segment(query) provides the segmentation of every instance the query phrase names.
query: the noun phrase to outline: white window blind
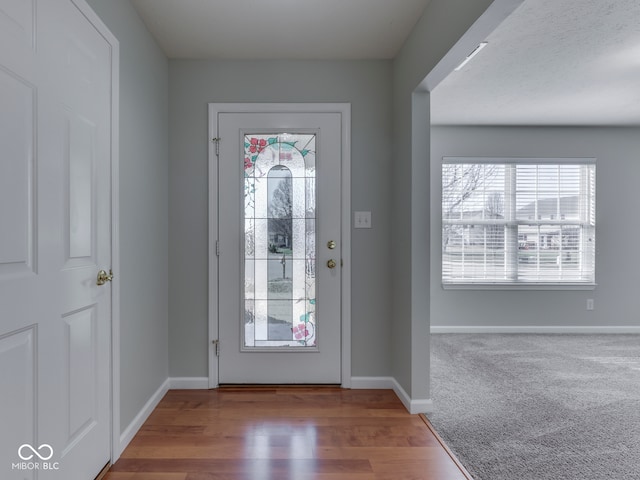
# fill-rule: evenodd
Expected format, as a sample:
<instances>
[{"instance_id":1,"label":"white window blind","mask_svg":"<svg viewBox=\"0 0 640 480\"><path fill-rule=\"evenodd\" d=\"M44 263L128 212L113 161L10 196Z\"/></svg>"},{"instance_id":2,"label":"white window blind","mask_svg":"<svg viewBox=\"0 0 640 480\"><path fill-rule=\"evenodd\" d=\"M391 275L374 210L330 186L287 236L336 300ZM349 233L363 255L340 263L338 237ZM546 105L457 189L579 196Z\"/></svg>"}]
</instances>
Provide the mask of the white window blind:
<instances>
[{"instance_id":1,"label":"white window blind","mask_svg":"<svg viewBox=\"0 0 640 480\"><path fill-rule=\"evenodd\" d=\"M496 159L444 158L442 170L442 280L444 284L595 284L595 159Z\"/></svg>"}]
</instances>

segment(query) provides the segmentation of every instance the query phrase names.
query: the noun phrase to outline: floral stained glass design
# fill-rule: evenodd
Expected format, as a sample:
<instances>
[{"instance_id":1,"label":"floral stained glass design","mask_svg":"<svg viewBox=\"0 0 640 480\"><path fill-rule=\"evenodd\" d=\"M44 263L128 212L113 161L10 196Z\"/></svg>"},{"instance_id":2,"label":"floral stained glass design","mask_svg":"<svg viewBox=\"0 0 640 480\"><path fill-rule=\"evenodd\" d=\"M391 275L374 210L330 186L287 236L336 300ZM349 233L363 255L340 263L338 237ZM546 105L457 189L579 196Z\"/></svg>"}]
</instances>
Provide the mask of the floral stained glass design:
<instances>
[{"instance_id":1,"label":"floral stained glass design","mask_svg":"<svg viewBox=\"0 0 640 480\"><path fill-rule=\"evenodd\" d=\"M316 136L312 134L283 134L247 134L244 138L244 274L244 344L245 348L288 347L315 347L317 330L315 305L316 293L315 269L316 265L315 241L316 237L315 152Z\"/></svg>"}]
</instances>

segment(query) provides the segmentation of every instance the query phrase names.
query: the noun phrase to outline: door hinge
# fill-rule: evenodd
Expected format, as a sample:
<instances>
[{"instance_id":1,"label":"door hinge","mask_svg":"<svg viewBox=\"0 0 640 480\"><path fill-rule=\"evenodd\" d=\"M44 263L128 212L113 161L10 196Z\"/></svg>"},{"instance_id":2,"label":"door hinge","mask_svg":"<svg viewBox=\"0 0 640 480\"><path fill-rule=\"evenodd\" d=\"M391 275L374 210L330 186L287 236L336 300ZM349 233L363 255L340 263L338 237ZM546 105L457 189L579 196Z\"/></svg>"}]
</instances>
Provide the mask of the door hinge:
<instances>
[{"instance_id":1,"label":"door hinge","mask_svg":"<svg viewBox=\"0 0 640 480\"><path fill-rule=\"evenodd\" d=\"M216 256L220 257L220 247L219 240L216 240Z\"/></svg>"},{"instance_id":2,"label":"door hinge","mask_svg":"<svg viewBox=\"0 0 640 480\"><path fill-rule=\"evenodd\" d=\"M212 139L212 142L215 143L215 148L216 156L219 156L219 146L220 138L218 137L216 137Z\"/></svg>"},{"instance_id":3,"label":"door hinge","mask_svg":"<svg viewBox=\"0 0 640 480\"><path fill-rule=\"evenodd\" d=\"M213 344L214 346L216 358L220 356L220 347L219 340L217 339L213 340L212 341Z\"/></svg>"}]
</instances>

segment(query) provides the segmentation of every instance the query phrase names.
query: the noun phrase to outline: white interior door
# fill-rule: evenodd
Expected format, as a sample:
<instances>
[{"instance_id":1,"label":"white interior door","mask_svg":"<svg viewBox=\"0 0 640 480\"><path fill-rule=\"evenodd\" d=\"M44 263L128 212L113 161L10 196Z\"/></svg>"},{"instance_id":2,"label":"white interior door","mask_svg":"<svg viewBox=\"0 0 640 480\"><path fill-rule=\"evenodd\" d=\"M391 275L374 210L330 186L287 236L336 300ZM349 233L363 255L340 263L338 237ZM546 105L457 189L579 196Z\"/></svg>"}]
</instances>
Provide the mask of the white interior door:
<instances>
[{"instance_id":1,"label":"white interior door","mask_svg":"<svg viewBox=\"0 0 640 480\"><path fill-rule=\"evenodd\" d=\"M111 122L111 46L71 0L0 0L0 143L2 147L0 166L0 383L3 387L0 402L0 478L14 479L37 478L93 479L110 458L110 407L111 285L96 286L97 270L110 267L111 257Z\"/></svg>"},{"instance_id":2,"label":"white interior door","mask_svg":"<svg viewBox=\"0 0 640 480\"><path fill-rule=\"evenodd\" d=\"M218 304L219 326L219 384L266 384L341 383L341 260L342 254L341 201L342 118L340 113L245 112L241 113L219 113L216 120L219 140L218 174L219 212Z\"/></svg>"}]
</instances>

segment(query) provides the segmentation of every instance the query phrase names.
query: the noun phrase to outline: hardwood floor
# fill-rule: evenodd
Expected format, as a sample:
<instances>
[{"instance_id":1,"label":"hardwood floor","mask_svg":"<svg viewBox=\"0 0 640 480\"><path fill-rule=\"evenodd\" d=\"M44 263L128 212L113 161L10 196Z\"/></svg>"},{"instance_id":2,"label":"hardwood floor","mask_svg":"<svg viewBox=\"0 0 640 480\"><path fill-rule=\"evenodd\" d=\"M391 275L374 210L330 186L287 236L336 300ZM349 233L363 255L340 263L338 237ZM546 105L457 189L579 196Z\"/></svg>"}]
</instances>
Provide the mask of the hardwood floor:
<instances>
[{"instance_id":1,"label":"hardwood floor","mask_svg":"<svg viewBox=\"0 0 640 480\"><path fill-rule=\"evenodd\" d=\"M456 465L422 416L410 415L391 390L348 390L330 387L256 387L252 388L224 388L213 390L171 390L164 398L106 476L105 480L406 480L466 480L470 478Z\"/></svg>"}]
</instances>

